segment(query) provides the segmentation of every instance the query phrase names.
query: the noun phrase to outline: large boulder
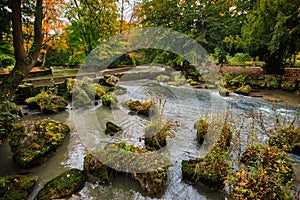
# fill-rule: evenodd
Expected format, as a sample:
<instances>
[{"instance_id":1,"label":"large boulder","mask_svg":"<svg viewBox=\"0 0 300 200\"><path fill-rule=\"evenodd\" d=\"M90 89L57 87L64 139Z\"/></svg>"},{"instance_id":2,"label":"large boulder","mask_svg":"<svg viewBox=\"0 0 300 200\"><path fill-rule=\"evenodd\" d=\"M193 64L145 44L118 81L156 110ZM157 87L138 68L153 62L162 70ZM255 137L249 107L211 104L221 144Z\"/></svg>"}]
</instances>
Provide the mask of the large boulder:
<instances>
[{"instance_id":1,"label":"large boulder","mask_svg":"<svg viewBox=\"0 0 300 200\"><path fill-rule=\"evenodd\" d=\"M64 172L44 185L44 186L38 193L36 197L37 200L38 200L61 199L71 197L71 195L81 190L83 187L87 179L87 177L83 171L76 169L71 169L65 172Z\"/></svg>"},{"instance_id":2,"label":"large boulder","mask_svg":"<svg viewBox=\"0 0 300 200\"><path fill-rule=\"evenodd\" d=\"M98 162L92 162L97 163L94 169L98 168L100 161L105 165L109 167L110 170L117 174L119 173L124 174L124 173L132 177L133 179L138 181L143 190L145 190L149 196L154 197L160 197L163 193L167 178L168 173L168 169L172 164L168 157L159 153L155 151L154 152L150 151L145 148L134 147L134 145L125 145L127 144L124 142L106 145L105 149L95 154L95 158L97 158Z\"/></svg>"},{"instance_id":3,"label":"large boulder","mask_svg":"<svg viewBox=\"0 0 300 200\"><path fill-rule=\"evenodd\" d=\"M37 107L44 113L57 113L57 112L65 110L68 104L63 97L58 96L52 93L48 93L48 92L43 91L34 97L27 98L25 101L30 107Z\"/></svg>"},{"instance_id":4,"label":"large boulder","mask_svg":"<svg viewBox=\"0 0 300 200\"><path fill-rule=\"evenodd\" d=\"M11 148L13 155L13 159L16 163L22 167L28 167L38 165L46 161L48 157L52 155L63 140L67 136L70 131L68 126L57 121L49 119L43 119L45 120L30 121L26 121L21 123L15 124L12 130L12 134L10 135L10 139L9 144Z\"/></svg>"},{"instance_id":5,"label":"large boulder","mask_svg":"<svg viewBox=\"0 0 300 200\"><path fill-rule=\"evenodd\" d=\"M20 175L10 175L8 176L0 177L0 199L3 200L22 200L27 199L33 189L34 186L37 181L37 177L28 177Z\"/></svg>"}]
</instances>

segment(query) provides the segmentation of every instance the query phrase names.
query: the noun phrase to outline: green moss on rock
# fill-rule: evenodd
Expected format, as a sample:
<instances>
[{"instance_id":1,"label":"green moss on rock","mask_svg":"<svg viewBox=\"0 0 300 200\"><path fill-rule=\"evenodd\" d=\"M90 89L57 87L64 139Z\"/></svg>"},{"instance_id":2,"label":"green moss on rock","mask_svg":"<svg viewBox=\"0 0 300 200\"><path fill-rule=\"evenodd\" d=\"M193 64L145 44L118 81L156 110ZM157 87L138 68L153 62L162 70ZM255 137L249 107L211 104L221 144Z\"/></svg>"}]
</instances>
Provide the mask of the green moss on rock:
<instances>
[{"instance_id":1,"label":"green moss on rock","mask_svg":"<svg viewBox=\"0 0 300 200\"><path fill-rule=\"evenodd\" d=\"M54 152L61 143L63 139L67 136L70 130L68 126L57 121L49 119L43 119L45 120L29 121L24 122L14 125L10 139L9 143L13 156L14 161L19 165L23 167L28 167L41 164Z\"/></svg>"},{"instance_id":2,"label":"green moss on rock","mask_svg":"<svg viewBox=\"0 0 300 200\"><path fill-rule=\"evenodd\" d=\"M155 104L153 101L149 100L150 101L141 102L137 100L129 100L124 104L128 106L130 110L129 114L133 115L138 114L146 116L149 116L151 107Z\"/></svg>"},{"instance_id":3,"label":"green moss on rock","mask_svg":"<svg viewBox=\"0 0 300 200\"><path fill-rule=\"evenodd\" d=\"M28 177L20 175L12 175L8 176L0 177L0 199L3 200L22 200L27 199L27 198L30 194L33 188L33 187L37 181L37 177Z\"/></svg>"},{"instance_id":4,"label":"green moss on rock","mask_svg":"<svg viewBox=\"0 0 300 200\"><path fill-rule=\"evenodd\" d=\"M112 109L118 108L119 107L118 104L118 99L116 95L112 93L107 93L105 94L101 97L102 101L102 105L105 107Z\"/></svg>"},{"instance_id":5,"label":"green moss on rock","mask_svg":"<svg viewBox=\"0 0 300 200\"><path fill-rule=\"evenodd\" d=\"M98 181L100 184L104 184L110 182L111 180L111 170L105 165L96 159L93 155L89 153L89 154L86 155L84 159L84 171L88 176L91 181L94 182Z\"/></svg>"},{"instance_id":6,"label":"green moss on rock","mask_svg":"<svg viewBox=\"0 0 300 200\"><path fill-rule=\"evenodd\" d=\"M34 97L27 98L25 101L30 107L39 107L40 110L44 113L56 113L60 111L65 110L68 104L63 97L58 96L54 94L45 92L46 91L43 91Z\"/></svg>"},{"instance_id":7,"label":"green moss on rock","mask_svg":"<svg viewBox=\"0 0 300 200\"><path fill-rule=\"evenodd\" d=\"M251 86L247 85L243 85L245 86L242 86L238 88L234 91L235 93L244 95L248 96L251 92L252 89Z\"/></svg>"},{"instance_id":8,"label":"green moss on rock","mask_svg":"<svg viewBox=\"0 0 300 200\"><path fill-rule=\"evenodd\" d=\"M267 88L274 89L280 89L281 85L281 77L277 75L265 75L266 85Z\"/></svg>"},{"instance_id":9,"label":"green moss on rock","mask_svg":"<svg viewBox=\"0 0 300 200\"><path fill-rule=\"evenodd\" d=\"M83 187L87 179L87 177L83 171L76 169L71 169L65 172L64 172L52 180L45 184L45 185L38 193L36 197L37 200L41 200L58 199L64 198L71 197L71 195L81 190Z\"/></svg>"}]
</instances>

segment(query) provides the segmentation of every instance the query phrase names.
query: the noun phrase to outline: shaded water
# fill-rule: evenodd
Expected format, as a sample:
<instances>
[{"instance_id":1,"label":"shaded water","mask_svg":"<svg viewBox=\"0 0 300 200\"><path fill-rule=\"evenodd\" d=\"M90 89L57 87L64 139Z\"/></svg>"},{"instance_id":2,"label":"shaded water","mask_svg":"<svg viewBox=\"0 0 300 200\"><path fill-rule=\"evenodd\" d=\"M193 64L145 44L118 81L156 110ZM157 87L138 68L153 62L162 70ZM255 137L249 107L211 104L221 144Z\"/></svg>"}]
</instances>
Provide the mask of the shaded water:
<instances>
[{"instance_id":1,"label":"shaded water","mask_svg":"<svg viewBox=\"0 0 300 200\"><path fill-rule=\"evenodd\" d=\"M162 99L166 101L164 108L164 119L172 119L179 122L180 126L171 132L175 136L168 138L167 146L161 150L166 155L170 158L174 166L170 168L165 194L161 199L224 199L224 194L220 191L211 191L204 186L200 187L195 187L187 184L182 181L181 166L181 160L205 156L208 150L208 145L202 145L200 148L195 141L196 133L194 126L195 121L201 117L205 117L211 119L218 117L221 125L225 120L224 113L229 110L233 116L253 110L262 112L265 128L274 125L275 119L275 112L288 121L292 120L296 113L296 108L285 105L276 104L276 109L272 111L273 105L265 100L239 96L238 95L226 98L220 97L217 91L211 90L199 90L186 87L181 88L169 86L152 81L133 81L129 82L121 82L121 85L127 88L128 93L117 97L120 103L130 99L145 100L150 98L154 95L163 95ZM25 170L17 167L11 160L11 156L7 142L0 147L0 158L1 162L0 171L1 175L17 173L27 173L39 176L39 184L33 195L37 192L42 185L68 168L72 167L82 169L83 165L83 159L86 151L92 151L103 147L110 142L121 141L125 141L129 144L134 144L144 133L144 127L150 123L151 118L129 115L126 107L120 106L120 109L112 110L108 110L103 108L100 104L88 109L69 110L66 112L48 116L51 118L57 119L68 124L71 128L71 135L58 150L54 157L53 157L41 166ZM115 178L111 184L107 185L100 185L96 183L86 183L85 187L77 194L70 199L151 199L140 189L139 185L128 177L124 176L120 176ZM122 127L123 131L119 134L114 136L104 135L105 123L111 121ZM261 126L256 126L257 140L263 143L267 142L268 137L264 134ZM249 141L247 137L249 130L249 126L244 126L242 142L245 146ZM300 177L300 157L292 155L295 160L296 172ZM42 118L45 116L38 114L32 114L24 119ZM247 118L238 122L247 124L251 123L251 119Z\"/></svg>"}]
</instances>

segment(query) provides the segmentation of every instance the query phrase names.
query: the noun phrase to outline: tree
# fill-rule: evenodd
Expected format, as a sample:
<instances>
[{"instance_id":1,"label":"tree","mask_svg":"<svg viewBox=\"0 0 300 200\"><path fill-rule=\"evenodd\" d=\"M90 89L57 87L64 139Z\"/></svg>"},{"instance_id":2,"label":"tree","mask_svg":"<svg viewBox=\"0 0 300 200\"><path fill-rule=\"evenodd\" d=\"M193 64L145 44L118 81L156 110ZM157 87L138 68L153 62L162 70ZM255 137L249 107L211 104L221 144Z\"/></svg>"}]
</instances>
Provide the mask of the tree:
<instances>
[{"instance_id":1,"label":"tree","mask_svg":"<svg viewBox=\"0 0 300 200\"><path fill-rule=\"evenodd\" d=\"M293 54L299 52L300 46L300 8L299 10L300 0L259 0L254 5L254 9L248 14L247 18L248 22L244 25L242 30L244 46L247 52L254 57L258 56L260 60L265 61L266 64L264 68L267 73L281 73L283 69L285 60Z\"/></svg>"},{"instance_id":2,"label":"tree","mask_svg":"<svg viewBox=\"0 0 300 200\"><path fill-rule=\"evenodd\" d=\"M39 55L40 50L42 45L43 38L42 31L43 7L43 0L37 0L35 5L34 16L34 41L32 46L28 54L26 54L23 42L22 19L22 11L21 0L15 0L11 2L12 6L12 17L13 39L13 43L15 60L15 64L14 68L11 73L7 76L5 78L0 85L0 100L6 100L11 99L14 94L16 89L20 83L29 73L35 64Z\"/></svg>"},{"instance_id":3,"label":"tree","mask_svg":"<svg viewBox=\"0 0 300 200\"><path fill-rule=\"evenodd\" d=\"M106 39L112 35L118 33L118 19L117 21L118 13L116 0L99 1L97 0L73 0L69 2L67 16L71 24L66 28L66 31L68 38L67 42L71 50L71 55L70 64L77 64L81 63L84 59L98 44Z\"/></svg>"}]
</instances>

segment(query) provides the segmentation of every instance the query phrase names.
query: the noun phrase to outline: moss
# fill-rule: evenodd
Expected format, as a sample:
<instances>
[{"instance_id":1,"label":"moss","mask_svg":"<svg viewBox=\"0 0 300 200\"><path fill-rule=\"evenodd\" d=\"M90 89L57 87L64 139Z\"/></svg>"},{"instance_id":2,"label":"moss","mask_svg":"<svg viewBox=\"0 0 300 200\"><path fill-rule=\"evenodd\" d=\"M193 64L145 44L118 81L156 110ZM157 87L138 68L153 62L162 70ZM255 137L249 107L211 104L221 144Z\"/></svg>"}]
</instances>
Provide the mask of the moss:
<instances>
[{"instance_id":1,"label":"moss","mask_svg":"<svg viewBox=\"0 0 300 200\"><path fill-rule=\"evenodd\" d=\"M118 105L118 99L116 95L112 93L107 93L105 94L101 97L102 101L102 105L105 107L112 109L120 107Z\"/></svg>"},{"instance_id":2,"label":"moss","mask_svg":"<svg viewBox=\"0 0 300 200\"><path fill-rule=\"evenodd\" d=\"M60 111L65 110L68 104L67 103L64 98L61 97L51 93L48 93L44 91L43 91L37 95L37 96L26 99L25 101L29 106L33 107L38 106L43 113L56 113Z\"/></svg>"},{"instance_id":3,"label":"moss","mask_svg":"<svg viewBox=\"0 0 300 200\"><path fill-rule=\"evenodd\" d=\"M293 126L288 126L278 130L275 134L275 135L270 137L269 143L271 146L275 146L285 151L290 153L294 153L298 155L300 155L299 147L300 141L300 128L297 128Z\"/></svg>"},{"instance_id":4,"label":"moss","mask_svg":"<svg viewBox=\"0 0 300 200\"><path fill-rule=\"evenodd\" d=\"M33 188L33 187L37 181L37 177L28 177L20 175L12 175L8 176L0 177L0 199L7 200L20 200L27 199Z\"/></svg>"},{"instance_id":5,"label":"moss","mask_svg":"<svg viewBox=\"0 0 300 200\"><path fill-rule=\"evenodd\" d=\"M84 86L84 89L91 99L96 99L94 98L98 99L106 93L106 89L102 86L96 83L89 83Z\"/></svg>"},{"instance_id":6,"label":"moss","mask_svg":"<svg viewBox=\"0 0 300 200\"><path fill-rule=\"evenodd\" d=\"M136 114L144 115L145 116L149 116L151 107L154 105L154 102L150 100L149 101L141 102L137 100L130 100L125 103L125 105L129 106L130 112L129 114L135 115Z\"/></svg>"},{"instance_id":7,"label":"moss","mask_svg":"<svg viewBox=\"0 0 300 200\"><path fill-rule=\"evenodd\" d=\"M107 121L106 126L105 134L108 134L113 135L118 132L121 131L121 128L113 123L112 122L108 122Z\"/></svg>"},{"instance_id":8,"label":"moss","mask_svg":"<svg viewBox=\"0 0 300 200\"><path fill-rule=\"evenodd\" d=\"M105 83L109 86L116 86L118 83L120 79L119 77L113 75L111 76L107 76L103 77L105 78Z\"/></svg>"},{"instance_id":9,"label":"moss","mask_svg":"<svg viewBox=\"0 0 300 200\"><path fill-rule=\"evenodd\" d=\"M38 200L59 199L64 198L71 197L71 195L82 189L87 179L86 175L80 170L76 169L71 169L65 172L64 172L52 180L45 184L45 185L38 193L36 197L37 199Z\"/></svg>"},{"instance_id":10,"label":"moss","mask_svg":"<svg viewBox=\"0 0 300 200\"><path fill-rule=\"evenodd\" d=\"M84 159L84 171L88 176L90 180L94 182L98 181L100 184L104 184L110 182L111 180L111 170L105 165L99 161L91 154L87 154Z\"/></svg>"},{"instance_id":11,"label":"moss","mask_svg":"<svg viewBox=\"0 0 300 200\"><path fill-rule=\"evenodd\" d=\"M202 145L202 144L207 133L209 124L208 123L205 119L201 119L197 121L197 135L196 140L198 143L198 144Z\"/></svg>"},{"instance_id":12,"label":"moss","mask_svg":"<svg viewBox=\"0 0 300 200\"><path fill-rule=\"evenodd\" d=\"M12 130L12 134L10 135L10 139L9 143L13 156L14 161L19 165L23 167L28 167L41 164L52 154L61 143L63 139L67 136L70 130L68 126L57 121L48 119L43 120L23 122L15 125Z\"/></svg>"},{"instance_id":13,"label":"moss","mask_svg":"<svg viewBox=\"0 0 300 200\"><path fill-rule=\"evenodd\" d=\"M251 90L251 86L247 85L245 85L240 87L234 91L235 93L244 95L248 96L251 92L252 88Z\"/></svg>"}]
</instances>

